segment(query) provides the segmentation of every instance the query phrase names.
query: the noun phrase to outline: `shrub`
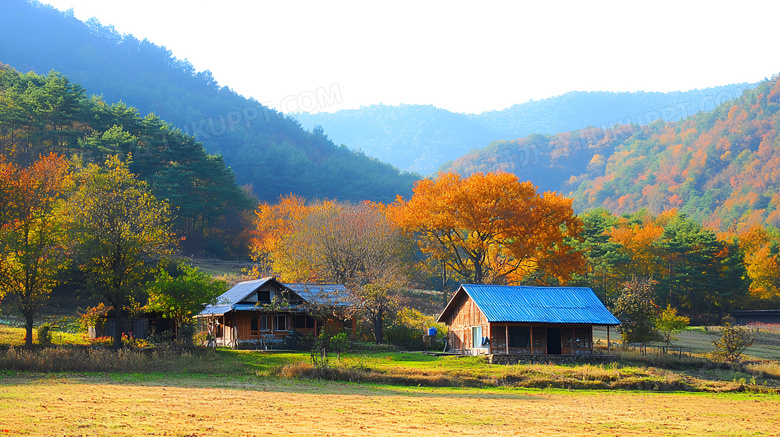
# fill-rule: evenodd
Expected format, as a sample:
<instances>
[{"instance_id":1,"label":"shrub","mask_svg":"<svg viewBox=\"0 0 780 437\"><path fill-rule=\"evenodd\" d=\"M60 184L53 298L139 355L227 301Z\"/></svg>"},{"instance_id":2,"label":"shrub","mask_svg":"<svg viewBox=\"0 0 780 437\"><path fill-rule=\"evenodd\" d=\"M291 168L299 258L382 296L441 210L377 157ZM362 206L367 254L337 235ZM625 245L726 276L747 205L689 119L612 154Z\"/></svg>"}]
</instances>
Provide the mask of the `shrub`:
<instances>
[{"instance_id":1,"label":"shrub","mask_svg":"<svg viewBox=\"0 0 780 437\"><path fill-rule=\"evenodd\" d=\"M52 332L53 326L49 323L42 323L37 329L38 342L40 345L47 346L52 343Z\"/></svg>"},{"instance_id":2,"label":"shrub","mask_svg":"<svg viewBox=\"0 0 780 437\"><path fill-rule=\"evenodd\" d=\"M733 325L733 319L727 318L722 329L721 337L712 342L716 349L715 353L722 357L728 361L738 361L743 351L750 346L751 346L754 340L746 328Z\"/></svg>"},{"instance_id":3,"label":"shrub","mask_svg":"<svg viewBox=\"0 0 780 437\"><path fill-rule=\"evenodd\" d=\"M345 350L349 349L351 342L347 335L342 332L333 336L330 340L330 345L331 349L337 353L337 360L340 360L340 353Z\"/></svg>"}]
</instances>

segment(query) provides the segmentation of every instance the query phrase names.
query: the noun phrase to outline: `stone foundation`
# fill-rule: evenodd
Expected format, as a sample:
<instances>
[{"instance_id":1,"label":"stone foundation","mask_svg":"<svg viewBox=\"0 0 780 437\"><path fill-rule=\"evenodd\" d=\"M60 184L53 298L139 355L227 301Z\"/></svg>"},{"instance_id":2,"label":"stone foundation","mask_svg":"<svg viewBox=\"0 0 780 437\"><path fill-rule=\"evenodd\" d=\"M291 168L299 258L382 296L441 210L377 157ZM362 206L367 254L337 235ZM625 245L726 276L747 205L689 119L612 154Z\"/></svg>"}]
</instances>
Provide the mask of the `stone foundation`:
<instances>
[{"instance_id":1,"label":"stone foundation","mask_svg":"<svg viewBox=\"0 0 780 437\"><path fill-rule=\"evenodd\" d=\"M616 361L619 357L611 355L542 355L520 354L494 354L486 356L490 364L503 364L536 363L543 364L588 363L606 363Z\"/></svg>"}]
</instances>

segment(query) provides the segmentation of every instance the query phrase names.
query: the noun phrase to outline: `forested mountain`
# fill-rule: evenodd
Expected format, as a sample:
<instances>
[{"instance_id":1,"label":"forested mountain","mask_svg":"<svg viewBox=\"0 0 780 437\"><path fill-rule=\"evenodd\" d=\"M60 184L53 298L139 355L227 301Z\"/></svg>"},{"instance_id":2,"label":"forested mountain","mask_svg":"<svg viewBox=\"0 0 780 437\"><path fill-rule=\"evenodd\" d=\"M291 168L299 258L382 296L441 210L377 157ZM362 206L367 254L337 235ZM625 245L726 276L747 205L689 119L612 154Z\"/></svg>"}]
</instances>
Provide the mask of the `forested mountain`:
<instances>
[{"instance_id":1,"label":"forested mountain","mask_svg":"<svg viewBox=\"0 0 780 437\"><path fill-rule=\"evenodd\" d=\"M402 105L398 106L373 105L355 110L344 110L333 113L308 114L304 113L294 115L306 129L319 125L338 143L346 144L353 149L358 149L385 162L389 162L402 169L419 172L426 174L431 173L443 163L465 154L475 147L480 147L496 139L509 137L507 132L488 128L462 114L455 113L428 105Z\"/></svg>"},{"instance_id":2,"label":"forested mountain","mask_svg":"<svg viewBox=\"0 0 780 437\"><path fill-rule=\"evenodd\" d=\"M431 106L409 105L392 106L374 105L355 110L344 110L333 113L297 114L297 118L305 128L310 129L319 124L338 143L342 143L404 169L428 174L435 171L444 163L455 159L475 148L481 148L493 141L527 136L533 134L554 134L588 127L609 128L616 124L649 124L656 120L675 121L703 110L713 110L718 103L740 96L743 91L756 85L738 84L690 91L665 93L655 92L570 92L556 97L519 104L504 110L464 115Z\"/></svg>"},{"instance_id":3,"label":"forested mountain","mask_svg":"<svg viewBox=\"0 0 780 437\"><path fill-rule=\"evenodd\" d=\"M576 208L581 211L603 206L617 213L629 213L645 208L655 214L674 208L713 229L727 230L765 223L780 227L780 138L780 76L747 91L736 99L722 103L713 110L700 113L677 122L658 121L649 125L625 124L606 129L591 128L554 135L533 135L513 141L502 141L458 159L448 169L464 174L501 169L512 172L539 185L541 189L573 193Z\"/></svg>"},{"instance_id":4,"label":"forested mountain","mask_svg":"<svg viewBox=\"0 0 780 437\"><path fill-rule=\"evenodd\" d=\"M104 26L95 20L84 23L67 13L23 0L4 0L0 5L3 24L0 28L0 61L24 72L32 70L41 75L55 69L110 103L122 102L137 108L141 114L153 113L202 142L209 153L223 155L226 164L232 168L239 184L251 184L261 200L275 200L280 194L293 193L310 198L336 198L344 200L363 200L390 201L398 194L408 195L416 176L402 173L392 166L335 144L321 131L305 132L298 122L216 83L209 71L196 72L190 63L174 58L169 51L146 40L140 41L131 35L120 35L110 26Z\"/></svg>"},{"instance_id":5,"label":"forested mountain","mask_svg":"<svg viewBox=\"0 0 780 437\"><path fill-rule=\"evenodd\" d=\"M241 212L253 208L254 204L236 184L234 175L219 156L208 155L200 143L170 126L154 115L141 118L137 110L122 103L109 105L97 97L87 97L85 89L55 71L43 76L32 73L22 74L0 63L0 160L26 168L43 155L54 154L80 158L83 162L102 164L108 156L118 155L138 177L148 183L155 196L169 202L175 217L173 229L182 240L181 248L188 252L208 250L211 255L234 256L246 251L246 243L237 239L248 223Z\"/></svg>"}]
</instances>

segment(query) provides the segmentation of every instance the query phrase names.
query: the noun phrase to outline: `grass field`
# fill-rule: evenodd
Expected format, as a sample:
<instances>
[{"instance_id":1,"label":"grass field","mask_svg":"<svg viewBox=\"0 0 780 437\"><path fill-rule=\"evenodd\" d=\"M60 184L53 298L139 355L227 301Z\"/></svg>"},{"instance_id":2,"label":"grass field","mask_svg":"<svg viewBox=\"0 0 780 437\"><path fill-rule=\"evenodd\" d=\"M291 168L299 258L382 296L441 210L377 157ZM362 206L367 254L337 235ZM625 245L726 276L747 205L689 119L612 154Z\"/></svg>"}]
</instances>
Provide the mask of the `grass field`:
<instances>
[{"instance_id":1,"label":"grass field","mask_svg":"<svg viewBox=\"0 0 780 437\"><path fill-rule=\"evenodd\" d=\"M685 368L700 357L655 361L672 365L666 369L639 362L592 365L555 365L542 363L507 366L488 365L479 357L431 356L418 353L382 351L346 353L341 360L330 357L329 375L359 376L360 383L321 381L295 378L312 369L309 353L270 353L221 349L180 355L171 350L114 352L73 345L88 343L80 334L62 334L63 349L0 350L0 373L0 435L116 436L165 435L173 436L268 435L427 435L630 435L780 435L780 395L764 393L780 387L780 367L766 367L762 378L745 368L717 367ZM22 329L0 325L0 346L19 346L24 338ZM710 332L690 332L689 336L703 345ZM771 345L764 345L756 354L772 353ZM706 393L682 393L679 389L710 391Z\"/></svg>"},{"instance_id":2,"label":"grass field","mask_svg":"<svg viewBox=\"0 0 780 437\"><path fill-rule=\"evenodd\" d=\"M79 436L108 435L168 435L172 436L243 435L381 436L390 435L641 435L780 435L780 399L776 396L740 394L670 394L549 390L408 388L340 383L325 383L248 378L220 378L148 375L82 376L55 375L37 376L15 376L7 373L0 377L0 434Z\"/></svg>"}]
</instances>

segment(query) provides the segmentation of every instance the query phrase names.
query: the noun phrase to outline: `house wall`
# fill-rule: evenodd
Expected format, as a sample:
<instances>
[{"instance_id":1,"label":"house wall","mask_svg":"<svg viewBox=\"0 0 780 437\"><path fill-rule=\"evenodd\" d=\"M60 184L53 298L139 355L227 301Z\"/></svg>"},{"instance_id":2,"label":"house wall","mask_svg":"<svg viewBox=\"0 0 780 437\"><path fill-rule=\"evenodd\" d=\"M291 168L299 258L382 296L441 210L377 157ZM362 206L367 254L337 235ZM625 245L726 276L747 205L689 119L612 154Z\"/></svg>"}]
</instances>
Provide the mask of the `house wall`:
<instances>
[{"instance_id":1,"label":"house wall","mask_svg":"<svg viewBox=\"0 0 780 437\"><path fill-rule=\"evenodd\" d=\"M541 324L519 323L492 323L491 328L491 354L543 354L554 353L548 349L548 336L551 342L555 341L548 330L553 329L560 332L560 355L588 355L592 353L593 342L592 325L576 324ZM529 342L533 342L533 347L513 347L512 334L513 328L528 328ZM508 333L510 344L507 348L507 337Z\"/></svg>"},{"instance_id":2,"label":"house wall","mask_svg":"<svg viewBox=\"0 0 780 437\"><path fill-rule=\"evenodd\" d=\"M451 348L466 353L480 354L489 353L489 345L481 346L482 341L478 339L479 347L474 348L474 328L478 328L481 333L481 337L487 338L491 338L490 327L485 316L473 301L467 294L458 304L447 322L449 329L449 343Z\"/></svg>"},{"instance_id":3,"label":"house wall","mask_svg":"<svg viewBox=\"0 0 780 437\"><path fill-rule=\"evenodd\" d=\"M215 323L214 335L218 337L217 344L229 346L234 346L239 343L250 342L258 342L271 336L275 339L283 339L292 332L296 332L302 335L313 335L318 334L324 329L330 332L339 332L345 329L350 329L354 332L356 326L354 319L347 322L333 319L324 321L306 320L307 315L298 313L266 313L257 311L230 313L223 316L216 316L210 320ZM277 329L275 322L277 316L285 318L285 329ZM205 329L207 329L209 318L204 318ZM257 320L256 325L258 329L252 329L253 320ZM266 317L265 326L261 319Z\"/></svg>"}]
</instances>

